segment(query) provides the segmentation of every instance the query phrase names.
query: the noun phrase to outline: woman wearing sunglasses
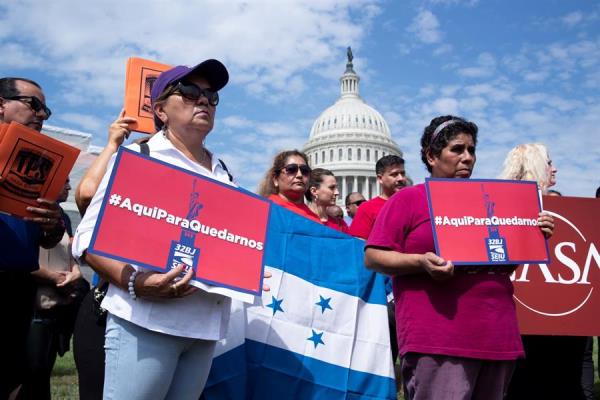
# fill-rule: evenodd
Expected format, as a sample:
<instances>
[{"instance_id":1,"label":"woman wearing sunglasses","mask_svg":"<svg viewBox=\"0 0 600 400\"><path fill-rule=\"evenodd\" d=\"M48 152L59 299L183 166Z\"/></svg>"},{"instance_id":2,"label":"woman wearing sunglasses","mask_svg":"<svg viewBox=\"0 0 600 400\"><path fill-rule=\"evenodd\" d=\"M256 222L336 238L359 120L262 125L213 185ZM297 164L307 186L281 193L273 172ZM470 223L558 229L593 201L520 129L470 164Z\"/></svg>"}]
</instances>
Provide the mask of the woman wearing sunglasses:
<instances>
[{"instance_id":1,"label":"woman wearing sunglasses","mask_svg":"<svg viewBox=\"0 0 600 400\"><path fill-rule=\"evenodd\" d=\"M178 267L165 274L149 271L137 266L86 253L99 212L113 165L114 157L81 222L74 243L74 254L82 258L103 278L111 283L101 306L108 311L105 348L106 354L104 398L127 399L199 399L211 365L215 342L225 336L230 306L229 299L220 295L208 293L189 285L193 272L192 268L179 280L183 267ZM207 176L233 186L228 172L216 156L204 147L204 140L213 128L215 113L219 98L218 91L228 83L228 71L218 60L207 60L194 67L177 66L161 74L154 84L151 97L156 127L160 131L147 141L149 155L166 163ZM134 143L131 148L139 151L140 147Z\"/></svg>"},{"instance_id":2,"label":"woman wearing sunglasses","mask_svg":"<svg viewBox=\"0 0 600 400\"><path fill-rule=\"evenodd\" d=\"M304 204L304 195L307 189L311 171L308 165L308 157L303 153L296 150L291 150L282 152L276 155L271 166L260 185L258 191L261 196L266 197L279 205L314 221L320 223L319 217Z\"/></svg>"},{"instance_id":3,"label":"woman wearing sunglasses","mask_svg":"<svg viewBox=\"0 0 600 400\"><path fill-rule=\"evenodd\" d=\"M329 217L326 209L331 206L335 206L336 200L339 195L337 184L334 174L329 170L321 168L317 168L311 171L310 177L308 185L308 189L305 194L310 210L318 216L321 223L333 229L348 233L348 225L341 219L337 221Z\"/></svg>"}]
</instances>

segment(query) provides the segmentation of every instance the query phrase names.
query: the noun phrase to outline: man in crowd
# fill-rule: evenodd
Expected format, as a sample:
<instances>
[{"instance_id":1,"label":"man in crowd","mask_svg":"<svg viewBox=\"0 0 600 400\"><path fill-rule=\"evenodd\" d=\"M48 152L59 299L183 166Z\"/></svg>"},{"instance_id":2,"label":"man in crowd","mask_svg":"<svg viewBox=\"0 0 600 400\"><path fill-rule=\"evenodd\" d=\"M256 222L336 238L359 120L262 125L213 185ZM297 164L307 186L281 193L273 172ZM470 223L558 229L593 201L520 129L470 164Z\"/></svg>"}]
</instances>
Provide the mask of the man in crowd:
<instances>
[{"instance_id":1,"label":"man in crowd","mask_svg":"<svg viewBox=\"0 0 600 400\"><path fill-rule=\"evenodd\" d=\"M361 204L356 213L350 229L350 235L361 238L366 240L370 233L379 212L389 198L399 190L406 186L407 182L404 160L400 157L395 155L387 155L378 160L376 164L376 171L377 179L381 186L381 194L374 198Z\"/></svg>"},{"instance_id":2,"label":"man in crowd","mask_svg":"<svg viewBox=\"0 0 600 400\"><path fill-rule=\"evenodd\" d=\"M356 213L359 206L366 201L363 195L359 192L352 192L346 196L345 200L346 210L349 217L353 219Z\"/></svg>"},{"instance_id":3,"label":"man in crowd","mask_svg":"<svg viewBox=\"0 0 600 400\"><path fill-rule=\"evenodd\" d=\"M15 391L23 381L25 353L25 344L32 315L35 286L31 272L38 269L39 247L50 248L56 245L62 238L64 231L60 209L56 202L45 199L37 199L39 206L27 208L35 216L22 219L0 213L0 313L2 320L2 328L0 334L0 399L8 398L11 392ZM51 113L45 103L45 98L40 85L27 78L0 78L0 122L9 123L14 121L41 132L44 121L50 117Z\"/></svg>"},{"instance_id":4,"label":"man in crowd","mask_svg":"<svg viewBox=\"0 0 600 400\"><path fill-rule=\"evenodd\" d=\"M407 182L404 159L396 155L387 155L378 160L375 167L376 171L377 179L381 186L381 194L374 198L361 204L357 210L349 230L350 235L366 240L370 234L378 214L390 197L398 191L406 186ZM390 335L390 344L392 351L392 358L395 363L398 355L398 347L396 334L395 306L392 298L388 303L388 319ZM397 381L397 387L400 388L400 372L395 364L395 369ZM388 281L388 288L390 294L391 292L391 281Z\"/></svg>"}]
</instances>

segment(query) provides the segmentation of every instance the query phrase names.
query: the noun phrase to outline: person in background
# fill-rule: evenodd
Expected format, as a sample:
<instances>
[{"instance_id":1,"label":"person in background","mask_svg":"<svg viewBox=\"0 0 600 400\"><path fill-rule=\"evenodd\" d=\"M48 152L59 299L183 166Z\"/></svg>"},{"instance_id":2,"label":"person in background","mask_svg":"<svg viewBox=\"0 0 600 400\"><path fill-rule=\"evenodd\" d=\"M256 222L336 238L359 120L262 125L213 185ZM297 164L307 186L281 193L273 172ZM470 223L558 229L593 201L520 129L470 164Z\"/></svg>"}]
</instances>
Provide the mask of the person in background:
<instances>
[{"instance_id":1,"label":"person in background","mask_svg":"<svg viewBox=\"0 0 600 400\"><path fill-rule=\"evenodd\" d=\"M345 201L346 211L349 217L353 219L354 218L359 206L366 201L363 195L359 192L352 192L346 196Z\"/></svg>"},{"instance_id":2,"label":"person in background","mask_svg":"<svg viewBox=\"0 0 600 400\"><path fill-rule=\"evenodd\" d=\"M593 337L588 337L586 345L586 350L584 354L584 361L582 377L582 383L585 396L587 400L594 400L595 398L593 391L594 385L594 374L593 351ZM600 198L600 185L596 190L595 194L595 198ZM596 336L596 342L598 346L599 341ZM597 364L599 357L597 354ZM598 372L600 377L600 369Z\"/></svg>"},{"instance_id":3,"label":"person in background","mask_svg":"<svg viewBox=\"0 0 600 400\"><path fill-rule=\"evenodd\" d=\"M39 207L27 207L34 216L23 219L0 213L0 315L2 315L2 327L0 331L0 399L6 398L15 393L25 376L26 344L32 316L34 299L36 291L34 279L30 273L38 269L39 247L52 248L62 239L65 231L60 208L56 202L48 199L37 199ZM43 124L51 115L50 109L46 106L44 93L39 84L29 79L12 77L0 78L0 122L9 123L14 121L37 131L41 131Z\"/></svg>"},{"instance_id":4,"label":"person in background","mask_svg":"<svg viewBox=\"0 0 600 400\"><path fill-rule=\"evenodd\" d=\"M548 189L547 195L552 196L556 196L561 197L562 195L562 193L556 190L550 189L549 191Z\"/></svg>"},{"instance_id":5,"label":"person in background","mask_svg":"<svg viewBox=\"0 0 600 400\"><path fill-rule=\"evenodd\" d=\"M18 395L17 399L51 399L50 382L50 377L57 355L63 356L69 349L70 341L77 312L82 299L89 290L89 284L82 277L79 267L71 255L71 243L73 235L69 217L63 212L63 217L66 230L61 241L54 247L50 249L40 248L39 263L40 269L32 273L37 281L37 289L34 306L34 313L27 340L27 376ZM64 187L59 195L58 202L66 202L71 186L68 178Z\"/></svg>"},{"instance_id":6,"label":"person in background","mask_svg":"<svg viewBox=\"0 0 600 400\"><path fill-rule=\"evenodd\" d=\"M579 400L584 399L581 383L583 356L587 337L530 335L521 335L526 358L518 360L514 374L508 392L507 399L513 400L520 399L568 399ZM557 169L553 165L546 146L540 143L519 144L508 153L504 163L504 169L500 175L500 179L519 180L531 180L537 182L538 187L542 194L547 195L550 188L556 184Z\"/></svg>"},{"instance_id":7,"label":"person in background","mask_svg":"<svg viewBox=\"0 0 600 400\"><path fill-rule=\"evenodd\" d=\"M379 184L381 185L381 194L378 196L368 201L359 203L360 207L358 208L352 223L349 229L349 234L364 240L368 239L377 217L387 200L400 190L405 187L407 183L405 165L404 159L395 155L386 155L376 162L375 170ZM395 304L391 290L391 282L388 277L386 286L388 291L388 326L390 333L390 342L392 354L392 359L395 365L398 356L398 345L396 337L396 331ZM395 370L397 382L401 381L400 371L397 367Z\"/></svg>"},{"instance_id":8,"label":"person in background","mask_svg":"<svg viewBox=\"0 0 600 400\"><path fill-rule=\"evenodd\" d=\"M405 187L407 182L406 179L405 162L401 157L394 155L387 155L378 160L375 168L378 182L381 186L381 194L378 196L362 204L356 213L349 231L350 235L367 240L379 212L389 198L401 189Z\"/></svg>"},{"instance_id":9,"label":"person in background","mask_svg":"<svg viewBox=\"0 0 600 400\"><path fill-rule=\"evenodd\" d=\"M94 272L93 289L83 299L75 323L73 339L73 350L75 363L78 374L78 387L80 400L101 400L103 396L105 357L104 347L106 324L106 311L101 308L100 304L108 288L108 283L100 279L98 275ZM136 122L135 118L125 116L125 111L121 110L119 117L109 126L107 144L86 172L76 189L75 199L80 213L83 216L98 188L112 157L131 133L130 124Z\"/></svg>"},{"instance_id":10,"label":"person in background","mask_svg":"<svg viewBox=\"0 0 600 400\"><path fill-rule=\"evenodd\" d=\"M80 224L74 239L74 255L84 260L111 284L101 306L108 311L105 343L106 357L104 397L122 399L197 399L201 393L210 369L216 341L225 336L230 308L230 298L201 290L189 285L193 272L192 268L182 276L183 264L166 273L159 273L86 252L97 220L112 168L110 163L107 171ZM160 74L152 89L152 104L158 131L147 143L150 156L178 167L216 179L227 185L234 185L227 170L214 154L204 147L205 138L212 130L219 97L218 91L227 84L229 76L223 64L216 60L207 60L194 67L177 66ZM140 149L135 143L131 148Z\"/></svg>"},{"instance_id":11,"label":"person in background","mask_svg":"<svg viewBox=\"0 0 600 400\"><path fill-rule=\"evenodd\" d=\"M331 220L336 223L338 227L337 230L341 230L346 224L344 220L344 216L343 209L336 205L331 206L327 207L326 212L330 220Z\"/></svg>"},{"instance_id":12,"label":"person in background","mask_svg":"<svg viewBox=\"0 0 600 400\"><path fill-rule=\"evenodd\" d=\"M321 168L314 168L311 172L306 193L305 194L310 210L318 216L321 223L333 229L348 233L348 228L345 222L341 218L341 227L339 221L331 219L327 213L327 208L335 205L339 192L337 186L337 182L334 175L331 171Z\"/></svg>"},{"instance_id":13,"label":"person in background","mask_svg":"<svg viewBox=\"0 0 600 400\"><path fill-rule=\"evenodd\" d=\"M393 276L393 287L396 304L397 335L402 359L402 372L406 399L500 400L504 398L517 358L522 357L523 353L513 298L513 288L508 271L501 273L467 273L455 268L452 262L436 255L425 186L420 184L400 191L389 200L380 212L366 244L365 261L368 268ZM467 179L471 176L476 161L477 125L462 118L447 115L434 118L424 130L421 139L421 158L433 178ZM553 233L553 218L541 212L538 222L541 229L547 236Z\"/></svg>"},{"instance_id":14,"label":"person in background","mask_svg":"<svg viewBox=\"0 0 600 400\"><path fill-rule=\"evenodd\" d=\"M304 202L304 195L308 187L311 169L308 165L308 159L305 154L297 150L282 151L276 155L273 161L272 165L259 185L258 194L289 210L305 217L319 223L321 222L319 218Z\"/></svg>"}]
</instances>

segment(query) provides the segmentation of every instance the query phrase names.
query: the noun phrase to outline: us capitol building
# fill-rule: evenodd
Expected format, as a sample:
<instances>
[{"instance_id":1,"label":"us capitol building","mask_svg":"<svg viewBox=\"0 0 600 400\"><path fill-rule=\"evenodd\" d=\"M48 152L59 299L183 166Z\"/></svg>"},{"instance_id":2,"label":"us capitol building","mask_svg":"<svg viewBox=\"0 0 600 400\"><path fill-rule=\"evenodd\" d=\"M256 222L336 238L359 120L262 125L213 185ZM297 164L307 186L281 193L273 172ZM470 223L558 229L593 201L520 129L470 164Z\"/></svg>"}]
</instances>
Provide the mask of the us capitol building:
<instances>
[{"instance_id":1,"label":"us capitol building","mask_svg":"<svg viewBox=\"0 0 600 400\"><path fill-rule=\"evenodd\" d=\"M376 180L375 163L381 157L391 154L402 156L402 152L391 136L390 129L381 114L366 103L359 95L359 86L360 78L353 68L353 52L348 48L346 69L340 79L340 96L336 102L321 113L312 126L309 138L303 149L309 158L311 168L324 168L332 171L336 177L340 193L337 204L343 206L346 195L354 191L361 192L367 200L380 194L380 187Z\"/></svg>"}]
</instances>

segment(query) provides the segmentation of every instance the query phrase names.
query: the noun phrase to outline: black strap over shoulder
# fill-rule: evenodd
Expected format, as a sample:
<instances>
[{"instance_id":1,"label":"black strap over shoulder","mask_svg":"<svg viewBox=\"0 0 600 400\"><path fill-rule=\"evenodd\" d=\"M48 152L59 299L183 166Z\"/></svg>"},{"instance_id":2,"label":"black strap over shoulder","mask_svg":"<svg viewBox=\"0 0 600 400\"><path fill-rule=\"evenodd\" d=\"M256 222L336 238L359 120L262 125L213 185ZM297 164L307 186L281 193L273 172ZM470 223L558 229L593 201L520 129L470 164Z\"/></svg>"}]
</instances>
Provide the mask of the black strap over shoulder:
<instances>
[{"instance_id":1,"label":"black strap over shoulder","mask_svg":"<svg viewBox=\"0 0 600 400\"><path fill-rule=\"evenodd\" d=\"M149 147L147 141L142 141L137 144L140 146L140 153L144 155L149 156L150 152ZM233 182L233 176L232 176L224 162L220 159L218 159L219 162L224 171L227 173L230 182Z\"/></svg>"},{"instance_id":2,"label":"black strap over shoulder","mask_svg":"<svg viewBox=\"0 0 600 400\"><path fill-rule=\"evenodd\" d=\"M231 173L229 171L227 167L224 162L220 159L218 159L219 162L221 166L227 174L230 182L233 182L233 177Z\"/></svg>"},{"instance_id":3,"label":"black strap over shoulder","mask_svg":"<svg viewBox=\"0 0 600 400\"><path fill-rule=\"evenodd\" d=\"M140 147L140 153L144 155L149 156L150 152L149 147L147 141L143 141L143 142L138 143Z\"/></svg>"}]
</instances>

